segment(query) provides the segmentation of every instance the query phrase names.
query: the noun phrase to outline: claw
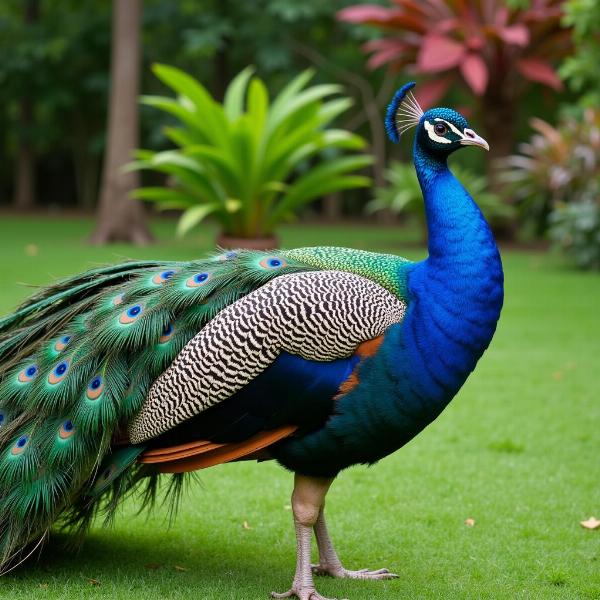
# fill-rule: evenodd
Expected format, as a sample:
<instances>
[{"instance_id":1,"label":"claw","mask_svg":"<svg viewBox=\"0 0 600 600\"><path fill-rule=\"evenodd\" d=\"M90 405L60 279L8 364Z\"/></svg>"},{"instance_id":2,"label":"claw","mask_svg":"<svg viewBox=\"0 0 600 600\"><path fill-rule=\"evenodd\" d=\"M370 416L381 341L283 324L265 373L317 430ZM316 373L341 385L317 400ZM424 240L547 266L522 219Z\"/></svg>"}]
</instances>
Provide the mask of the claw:
<instances>
[{"instance_id":1,"label":"claw","mask_svg":"<svg viewBox=\"0 0 600 600\"><path fill-rule=\"evenodd\" d=\"M283 593L271 592L271 597L277 599L282 599L286 598L295 597L301 600L338 600L334 599L327 598L318 593L315 588L303 588L297 589L293 588ZM341 600L347 600L346 598Z\"/></svg>"},{"instance_id":2,"label":"claw","mask_svg":"<svg viewBox=\"0 0 600 600\"><path fill-rule=\"evenodd\" d=\"M313 564L311 566L313 574L324 576L329 576L338 578L382 580L398 578L397 574L392 573L386 568L371 571L368 569L362 569L354 571L346 569L342 567L338 568L331 567L327 565Z\"/></svg>"}]
</instances>

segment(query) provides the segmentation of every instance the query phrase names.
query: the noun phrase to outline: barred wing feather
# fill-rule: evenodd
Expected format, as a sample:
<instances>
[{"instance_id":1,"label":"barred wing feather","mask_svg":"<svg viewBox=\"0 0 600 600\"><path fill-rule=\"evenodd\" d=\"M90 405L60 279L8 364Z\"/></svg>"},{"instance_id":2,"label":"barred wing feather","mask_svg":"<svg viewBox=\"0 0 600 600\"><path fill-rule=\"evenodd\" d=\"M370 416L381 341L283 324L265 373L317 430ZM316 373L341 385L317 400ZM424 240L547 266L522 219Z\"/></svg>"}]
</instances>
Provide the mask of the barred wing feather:
<instances>
[{"instance_id":1,"label":"barred wing feather","mask_svg":"<svg viewBox=\"0 0 600 600\"><path fill-rule=\"evenodd\" d=\"M394 295L370 279L351 273L339 271L311 271L280 276L225 308L188 342L169 368L155 381L140 411L130 424L129 433L132 443L140 443L155 437L231 396L263 371L284 351L310 360L327 361L350 356L361 343L382 335L389 326L402 320L407 306Z\"/></svg>"}]
</instances>

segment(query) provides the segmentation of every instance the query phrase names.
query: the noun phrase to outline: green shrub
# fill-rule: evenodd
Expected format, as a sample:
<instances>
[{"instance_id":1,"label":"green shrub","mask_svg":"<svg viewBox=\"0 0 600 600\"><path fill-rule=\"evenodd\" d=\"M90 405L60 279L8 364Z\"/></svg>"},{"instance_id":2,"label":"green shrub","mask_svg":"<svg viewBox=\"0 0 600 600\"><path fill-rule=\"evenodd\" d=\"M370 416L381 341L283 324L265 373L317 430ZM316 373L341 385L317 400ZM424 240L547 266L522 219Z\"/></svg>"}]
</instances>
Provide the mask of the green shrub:
<instances>
[{"instance_id":1,"label":"green shrub","mask_svg":"<svg viewBox=\"0 0 600 600\"><path fill-rule=\"evenodd\" d=\"M422 192L413 165L396 161L392 161L385 174L388 186L375 188L375 197L366 206L366 212L373 213L383 210L388 210L395 214L404 214L409 215L421 224L424 232L425 214ZM458 165L454 165L451 169L455 175L476 201L487 219L493 222L505 219L510 219L514 213L513 207L502 202L499 196L488 190L486 178Z\"/></svg>"},{"instance_id":2,"label":"green shrub","mask_svg":"<svg viewBox=\"0 0 600 600\"><path fill-rule=\"evenodd\" d=\"M328 127L331 122L351 105L351 99L332 96L340 92L340 86L329 84L307 86L313 75L312 71L305 71L292 80L271 103L264 83L247 68L237 75L228 88L222 104L214 100L198 81L178 69L164 65L156 65L153 70L159 79L178 94L177 98L154 96L143 97L143 103L167 112L178 120L178 126L165 128L165 134L179 148L160 152L140 149L131 168L159 171L171 176L167 187L144 187L135 191L135 197L154 202L162 209L184 209L177 232L183 235L210 214L218 220L224 233L231 236L246 238L270 236L279 222L290 218L306 204L324 195L340 190L368 186L370 178L352 173L372 163L372 158L364 154L344 154L363 149L366 144L362 138L347 131ZM323 161L322 152L327 152L328 159Z\"/></svg>"},{"instance_id":3,"label":"green shrub","mask_svg":"<svg viewBox=\"0 0 600 600\"><path fill-rule=\"evenodd\" d=\"M577 266L586 269L600 269L600 205L596 202L585 201L569 204L559 204L550 215L550 223L549 232L551 238Z\"/></svg>"}]
</instances>

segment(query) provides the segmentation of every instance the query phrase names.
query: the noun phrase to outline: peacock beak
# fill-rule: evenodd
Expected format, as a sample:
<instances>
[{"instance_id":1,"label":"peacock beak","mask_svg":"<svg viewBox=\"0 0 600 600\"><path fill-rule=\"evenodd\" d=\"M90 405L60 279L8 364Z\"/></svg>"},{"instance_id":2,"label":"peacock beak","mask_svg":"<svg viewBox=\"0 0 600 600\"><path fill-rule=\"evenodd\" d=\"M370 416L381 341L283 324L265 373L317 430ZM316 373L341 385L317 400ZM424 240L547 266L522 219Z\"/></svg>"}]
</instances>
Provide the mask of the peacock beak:
<instances>
[{"instance_id":1,"label":"peacock beak","mask_svg":"<svg viewBox=\"0 0 600 600\"><path fill-rule=\"evenodd\" d=\"M460 145L470 145L477 146L489 151L489 145L487 141L478 135L471 129L466 128L463 133L463 137L460 141Z\"/></svg>"}]
</instances>

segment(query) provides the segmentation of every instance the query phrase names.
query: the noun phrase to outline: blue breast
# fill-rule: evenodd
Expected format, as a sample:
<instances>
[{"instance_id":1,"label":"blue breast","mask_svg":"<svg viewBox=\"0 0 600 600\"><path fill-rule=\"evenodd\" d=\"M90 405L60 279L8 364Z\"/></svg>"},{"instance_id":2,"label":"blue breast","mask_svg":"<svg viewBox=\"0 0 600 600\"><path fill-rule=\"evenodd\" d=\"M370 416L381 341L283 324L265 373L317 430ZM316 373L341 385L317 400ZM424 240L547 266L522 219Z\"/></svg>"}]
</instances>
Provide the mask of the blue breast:
<instances>
[{"instance_id":1,"label":"blue breast","mask_svg":"<svg viewBox=\"0 0 600 600\"><path fill-rule=\"evenodd\" d=\"M424 193L429 234L429 257L421 263L401 265L399 277L406 277L408 288L408 308L404 321L389 328L377 353L362 364L360 370L360 384L336 403L335 411L324 427L302 438L284 441L276 448L277 458L290 469L309 475L333 476L341 469L356 463L371 463L400 448L436 418L459 390L491 341L501 311L503 299L503 272L499 254L489 228L476 204L443 163L432 165L428 157L420 157L416 148L415 162Z\"/></svg>"}]
</instances>

